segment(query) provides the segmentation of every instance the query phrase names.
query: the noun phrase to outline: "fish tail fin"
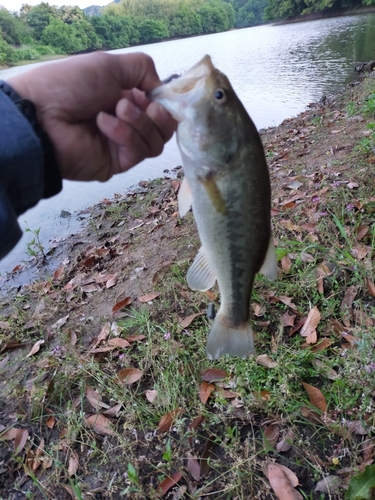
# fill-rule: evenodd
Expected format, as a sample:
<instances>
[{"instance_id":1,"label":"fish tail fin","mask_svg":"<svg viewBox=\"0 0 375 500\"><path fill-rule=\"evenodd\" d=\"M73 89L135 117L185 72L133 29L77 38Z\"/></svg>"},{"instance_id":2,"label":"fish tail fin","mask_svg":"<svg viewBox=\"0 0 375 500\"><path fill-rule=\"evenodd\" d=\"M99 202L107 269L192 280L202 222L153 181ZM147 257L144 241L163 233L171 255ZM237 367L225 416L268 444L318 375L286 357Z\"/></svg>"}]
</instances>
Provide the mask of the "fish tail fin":
<instances>
[{"instance_id":1,"label":"fish tail fin","mask_svg":"<svg viewBox=\"0 0 375 500\"><path fill-rule=\"evenodd\" d=\"M218 313L215 319L211 329L209 333L206 350L207 357L210 359L216 359L226 354L243 358L255 352L252 326L251 326L249 322L237 327L229 326Z\"/></svg>"}]
</instances>

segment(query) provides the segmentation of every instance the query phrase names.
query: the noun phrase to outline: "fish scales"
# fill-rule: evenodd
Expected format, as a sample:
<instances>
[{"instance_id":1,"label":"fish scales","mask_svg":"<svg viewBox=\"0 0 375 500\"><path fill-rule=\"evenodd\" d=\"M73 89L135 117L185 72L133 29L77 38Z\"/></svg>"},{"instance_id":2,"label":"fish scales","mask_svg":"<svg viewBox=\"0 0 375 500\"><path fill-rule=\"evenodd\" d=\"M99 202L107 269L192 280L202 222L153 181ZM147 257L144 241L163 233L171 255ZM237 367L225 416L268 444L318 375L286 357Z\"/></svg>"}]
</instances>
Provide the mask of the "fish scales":
<instances>
[{"instance_id":1,"label":"fish scales","mask_svg":"<svg viewBox=\"0 0 375 500\"><path fill-rule=\"evenodd\" d=\"M200 62L179 78L157 88L150 93L150 97L164 106L178 122L177 139L182 158L185 175L179 194L179 209L182 216L192 207L202 246L187 275L188 284L192 289L207 290L218 280L221 304L208 337L207 354L212 360L226 354L244 357L254 352L253 334L249 318L250 301L255 274L260 271L272 279L278 275L270 221L271 188L268 169L261 140L254 124L225 76L214 67L209 56L205 56Z\"/></svg>"}]
</instances>

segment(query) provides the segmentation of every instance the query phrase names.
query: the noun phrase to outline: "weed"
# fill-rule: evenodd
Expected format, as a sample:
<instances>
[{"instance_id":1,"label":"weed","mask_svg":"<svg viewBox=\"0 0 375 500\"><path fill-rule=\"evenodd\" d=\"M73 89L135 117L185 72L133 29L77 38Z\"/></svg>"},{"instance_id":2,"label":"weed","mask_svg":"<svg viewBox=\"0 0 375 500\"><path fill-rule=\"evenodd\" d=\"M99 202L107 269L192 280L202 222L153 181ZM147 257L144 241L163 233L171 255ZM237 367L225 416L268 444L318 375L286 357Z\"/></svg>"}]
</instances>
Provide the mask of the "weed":
<instances>
[{"instance_id":1,"label":"weed","mask_svg":"<svg viewBox=\"0 0 375 500\"><path fill-rule=\"evenodd\" d=\"M30 233L35 237L27 243L27 251L28 255L42 260L44 263L47 259L45 252L45 249L41 242L40 237L40 232L41 228L33 230L27 226L25 228L25 232Z\"/></svg>"}]
</instances>

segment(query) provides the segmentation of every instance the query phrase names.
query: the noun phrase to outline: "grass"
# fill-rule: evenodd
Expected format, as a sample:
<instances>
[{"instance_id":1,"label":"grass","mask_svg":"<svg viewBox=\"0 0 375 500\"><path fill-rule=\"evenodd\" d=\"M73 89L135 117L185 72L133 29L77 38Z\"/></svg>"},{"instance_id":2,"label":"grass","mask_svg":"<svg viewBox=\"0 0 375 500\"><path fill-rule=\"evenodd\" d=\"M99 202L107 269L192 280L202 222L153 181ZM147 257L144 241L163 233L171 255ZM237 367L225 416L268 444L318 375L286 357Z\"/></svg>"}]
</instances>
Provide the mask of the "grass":
<instances>
[{"instance_id":1,"label":"grass","mask_svg":"<svg viewBox=\"0 0 375 500\"><path fill-rule=\"evenodd\" d=\"M181 222L175 214L176 202L171 194L163 206L164 237L153 241L148 218L130 240L127 231L140 216L144 218L165 186L160 180L148 192L134 195L134 199L105 206L102 233L120 237L115 243L101 239L103 247L111 250L110 259L96 261L92 270L81 267L88 255L80 259L73 257L61 283L55 280L31 285L27 292L18 294L0 318L0 348L9 358L0 396L4 410L6 429L0 430L0 460L7 464L5 491L18 491L33 499L71 498L80 500L96 493L97 498L142 500L160 498L160 487L177 472L183 477L173 491L188 499L210 498L221 499L276 498L262 469L268 460L292 469L299 479L301 496L310 500L343 499L351 476L364 469L363 442L371 440L374 431L375 339L373 275L375 209L372 179L365 170L373 152L354 141L342 157L337 156L316 174L318 159L311 172L298 156L293 164L295 173L305 184L302 200L273 218L280 277L274 283L257 275L252 297L253 323L258 353L268 355L266 367L258 358L241 359L225 357L213 362L206 359L205 346L210 323L204 314L209 302L219 303L217 288L214 296L188 290L185 275L199 245L191 214ZM362 95L350 96L334 126L340 129L349 114L361 114L372 134L373 81L365 82ZM97 294L76 288L70 303L65 288L80 272L86 278L116 271L120 280L112 292L103 286ZM153 289L161 295L143 306L136 301L118 316L95 312L107 299L112 304L129 293L134 298ZM317 341L309 345L298 329L291 331L314 308L318 308ZM5 437L7 428L27 428L30 436L19 456L14 451L13 442ZM206 369L225 370L224 379L213 382L208 402L202 401L204 390L202 375ZM327 494L314 491L317 482L329 474L341 480L339 492ZM334 113L327 109L327 116L313 116L308 123L317 134L328 135L324 126ZM121 371L138 369L143 375L131 384L120 380ZM322 411L306 388L307 383L323 395L327 411ZM130 346L93 352L119 339L130 339ZM46 341L38 353L25 358L34 343L43 337ZM283 186L274 186L274 199L290 199ZM134 274L140 260L152 269L148 275ZM269 143L269 160L278 162L278 145ZM60 330L50 326L67 313L71 317ZM186 328L180 327L181 319L202 312ZM10 342L28 342L24 349L9 349ZM95 339L103 330L107 335L96 343ZM114 228L125 219L120 231ZM317 135L314 144L324 139ZM100 425L94 419L104 417Z\"/></svg>"}]
</instances>

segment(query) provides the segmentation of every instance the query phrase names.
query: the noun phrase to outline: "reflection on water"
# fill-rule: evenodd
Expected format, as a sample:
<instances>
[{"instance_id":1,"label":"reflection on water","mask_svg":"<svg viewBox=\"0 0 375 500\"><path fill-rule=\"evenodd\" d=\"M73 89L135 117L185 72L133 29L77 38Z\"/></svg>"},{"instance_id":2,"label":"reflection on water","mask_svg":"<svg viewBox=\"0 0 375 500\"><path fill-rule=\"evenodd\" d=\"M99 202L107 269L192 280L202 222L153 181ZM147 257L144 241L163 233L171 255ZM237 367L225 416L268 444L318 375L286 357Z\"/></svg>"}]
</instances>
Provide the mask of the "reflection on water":
<instances>
[{"instance_id":1,"label":"reflection on water","mask_svg":"<svg viewBox=\"0 0 375 500\"><path fill-rule=\"evenodd\" d=\"M337 91L353 77L355 62L373 60L375 52L375 13L277 26L263 26L118 50L113 52L146 52L154 58L158 72L162 78L188 69L207 53L211 55L215 65L227 74L240 98L249 112L258 128L262 128L279 124L286 118L302 112L308 103L319 100L323 95ZM174 138L160 157L144 162L134 169L103 184L93 183L64 182L64 191L52 199L44 201L21 217L33 229L41 228L41 236L48 248L48 240L76 230L76 223L66 228L67 221L58 217L62 209L73 211L93 204L105 197L112 197L115 192L121 192L140 180L160 176L165 168L171 169L181 162ZM26 241L24 237L16 249L0 263L0 273L10 270L25 257ZM0 78L6 79L20 72L28 70L28 65L0 72Z\"/></svg>"}]
</instances>

